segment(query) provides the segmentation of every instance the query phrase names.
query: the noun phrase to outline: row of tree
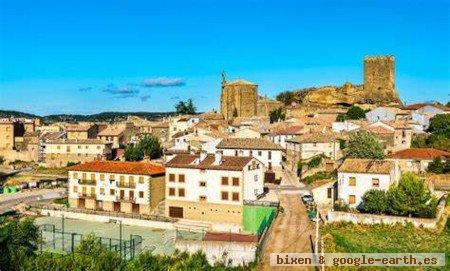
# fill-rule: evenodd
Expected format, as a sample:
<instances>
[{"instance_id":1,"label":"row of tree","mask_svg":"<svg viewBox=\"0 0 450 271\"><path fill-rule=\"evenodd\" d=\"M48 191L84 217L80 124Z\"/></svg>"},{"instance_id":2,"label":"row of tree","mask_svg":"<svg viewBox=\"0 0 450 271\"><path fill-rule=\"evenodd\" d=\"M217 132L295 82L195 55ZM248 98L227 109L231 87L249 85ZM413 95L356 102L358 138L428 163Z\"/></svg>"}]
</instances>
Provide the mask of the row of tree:
<instances>
[{"instance_id":1,"label":"row of tree","mask_svg":"<svg viewBox=\"0 0 450 271\"><path fill-rule=\"evenodd\" d=\"M199 252L191 255L186 253L181 253L177 252L171 256L154 255L147 251L140 254L132 260L126 261L116 252L111 251L101 245L100 240L92 235L85 236L72 254L54 254L47 252L38 252L39 244L41 240L37 226L34 224L32 219L26 219L22 221L15 219L8 220L3 218L0 222L0 270L9 271L23 270L38 271L44 271L81 270L90 271L113 270L121 271L136 270L162 271L169 270L183 270L187 271L196 270L251 270L251 267L228 268L223 264L212 266L208 263L204 254Z\"/></svg>"},{"instance_id":2,"label":"row of tree","mask_svg":"<svg viewBox=\"0 0 450 271\"><path fill-rule=\"evenodd\" d=\"M438 201L437 200L426 187L424 180L421 179L410 173L402 175L402 176L398 184L390 187L387 192L382 190L374 189L368 191L363 195L361 204L357 207L362 212L376 214L388 214L402 216L407 216L429 218L435 218Z\"/></svg>"}]
</instances>

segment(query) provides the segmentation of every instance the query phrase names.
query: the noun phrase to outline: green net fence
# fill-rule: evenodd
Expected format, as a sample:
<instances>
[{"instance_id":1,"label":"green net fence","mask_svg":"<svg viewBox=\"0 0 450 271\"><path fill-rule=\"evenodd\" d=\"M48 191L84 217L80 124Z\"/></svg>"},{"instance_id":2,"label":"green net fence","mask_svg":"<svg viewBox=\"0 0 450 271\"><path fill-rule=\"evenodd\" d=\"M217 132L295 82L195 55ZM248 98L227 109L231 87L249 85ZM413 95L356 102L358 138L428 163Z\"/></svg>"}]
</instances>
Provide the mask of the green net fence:
<instances>
[{"instance_id":1,"label":"green net fence","mask_svg":"<svg viewBox=\"0 0 450 271\"><path fill-rule=\"evenodd\" d=\"M243 213L243 221L244 231L250 232L258 235L262 234L265 228L270 226L277 213L277 207L249 206L244 206Z\"/></svg>"}]
</instances>

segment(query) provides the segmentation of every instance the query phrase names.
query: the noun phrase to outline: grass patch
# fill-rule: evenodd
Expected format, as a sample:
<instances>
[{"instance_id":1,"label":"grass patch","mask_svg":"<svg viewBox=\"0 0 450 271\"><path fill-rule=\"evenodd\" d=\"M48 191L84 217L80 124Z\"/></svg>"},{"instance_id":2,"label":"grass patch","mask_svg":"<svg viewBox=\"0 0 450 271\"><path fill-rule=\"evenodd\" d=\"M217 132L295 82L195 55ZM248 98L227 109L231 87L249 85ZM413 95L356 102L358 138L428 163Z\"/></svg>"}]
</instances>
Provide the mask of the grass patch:
<instances>
[{"instance_id":1,"label":"grass patch","mask_svg":"<svg viewBox=\"0 0 450 271\"><path fill-rule=\"evenodd\" d=\"M402 253L406 252L419 253L446 253L446 264L450 263L450 229L447 221L447 227L441 232L434 231L421 228L415 228L411 225L404 226L400 225L396 225L392 226L380 224L372 225L358 225L350 223L340 223L328 224L323 227L321 231L324 237L325 252L330 253ZM377 270L382 268L369 269L372 270Z\"/></svg>"},{"instance_id":2,"label":"grass patch","mask_svg":"<svg viewBox=\"0 0 450 271\"><path fill-rule=\"evenodd\" d=\"M53 203L58 204L68 205L68 198L66 197L62 198L58 198L53 200Z\"/></svg>"}]
</instances>

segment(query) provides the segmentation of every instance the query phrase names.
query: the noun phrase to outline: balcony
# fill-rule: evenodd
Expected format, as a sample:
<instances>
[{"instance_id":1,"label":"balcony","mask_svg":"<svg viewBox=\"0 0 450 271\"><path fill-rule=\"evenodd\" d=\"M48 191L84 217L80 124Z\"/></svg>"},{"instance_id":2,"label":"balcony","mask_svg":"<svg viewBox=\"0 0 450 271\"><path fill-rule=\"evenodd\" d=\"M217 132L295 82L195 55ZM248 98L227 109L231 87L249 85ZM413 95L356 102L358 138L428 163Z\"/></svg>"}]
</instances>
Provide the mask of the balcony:
<instances>
[{"instance_id":1,"label":"balcony","mask_svg":"<svg viewBox=\"0 0 450 271\"><path fill-rule=\"evenodd\" d=\"M129 188L133 189L137 186L136 185L135 183L130 183L118 182L116 185L117 187L122 188Z\"/></svg>"},{"instance_id":2,"label":"balcony","mask_svg":"<svg viewBox=\"0 0 450 271\"><path fill-rule=\"evenodd\" d=\"M117 201L121 202L134 203L136 202L136 197L117 197Z\"/></svg>"},{"instance_id":3,"label":"balcony","mask_svg":"<svg viewBox=\"0 0 450 271\"><path fill-rule=\"evenodd\" d=\"M79 193L78 196L79 198L90 199L95 199L95 200L97 199L96 194L84 193Z\"/></svg>"},{"instance_id":4,"label":"balcony","mask_svg":"<svg viewBox=\"0 0 450 271\"><path fill-rule=\"evenodd\" d=\"M96 185L96 180L95 180L79 179L78 182L78 184L83 185Z\"/></svg>"}]
</instances>

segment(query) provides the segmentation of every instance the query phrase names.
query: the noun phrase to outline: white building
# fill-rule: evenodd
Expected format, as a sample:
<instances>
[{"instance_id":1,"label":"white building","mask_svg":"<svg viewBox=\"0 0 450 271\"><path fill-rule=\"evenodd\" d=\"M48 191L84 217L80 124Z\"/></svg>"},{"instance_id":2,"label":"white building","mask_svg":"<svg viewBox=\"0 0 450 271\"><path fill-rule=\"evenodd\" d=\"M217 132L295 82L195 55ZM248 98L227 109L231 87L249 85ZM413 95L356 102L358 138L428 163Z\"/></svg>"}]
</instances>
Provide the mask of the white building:
<instances>
[{"instance_id":1,"label":"white building","mask_svg":"<svg viewBox=\"0 0 450 271\"><path fill-rule=\"evenodd\" d=\"M278 129L277 129L270 134L268 135L268 139L274 143L279 145L284 149L286 149L286 141L295 137L296 136L300 135L305 132L305 126L299 125L294 125L290 126L285 126Z\"/></svg>"},{"instance_id":2,"label":"white building","mask_svg":"<svg viewBox=\"0 0 450 271\"><path fill-rule=\"evenodd\" d=\"M353 208L356 208L361 202L362 196L368 191L372 189L377 189L387 191L391 185L395 183L397 180L394 162L385 160L357 159L346 159L338 170L338 199Z\"/></svg>"},{"instance_id":3,"label":"white building","mask_svg":"<svg viewBox=\"0 0 450 271\"><path fill-rule=\"evenodd\" d=\"M82 164L71 167L68 172L69 190L68 198L70 206L76 208L142 214L150 214L151 210L156 207L159 202L164 199L165 191L165 179L164 181L165 170L163 166L158 164L147 162L126 162L104 161L96 161Z\"/></svg>"},{"instance_id":4,"label":"white building","mask_svg":"<svg viewBox=\"0 0 450 271\"><path fill-rule=\"evenodd\" d=\"M228 223L242 226L243 216L243 207L246 201L255 201L263 191L264 165L256 159L251 157L224 156L219 152L214 155L209 155L203 152L199 155L181 154L176 156L166 164L166 216L194 220Z\"/></svg>"},{"instance_id":5,"label":"white building","mask_svg":"<svg viewBox=\"0 0 450 271\"><path fill-rule=\"evenodd\" d=\"M217 150L222 152L226 156L250 156L255 158L262 162L267 169L281 175L282 163L282 157L283 151L282 147L266 139L242 138L228 138L222 140L216 147Z\"/></svg>"},{"instance_id":6,"label":"white building","mask_svg":"<svg viewBox=\"0 0 450 271\"><path fill-rule=\"evenodd\" d=\"M450 153L445 151L440 150L431 148L410 148L402 150L398 151L390 155L390 160L394 161L398 166L401 173L410 172L419 173L423 173L428 171L428 167L429 163L433 161L433 159L440 157L442 162L444 162L448 159L450 159Z\"/></svg>"}]
</instances>

